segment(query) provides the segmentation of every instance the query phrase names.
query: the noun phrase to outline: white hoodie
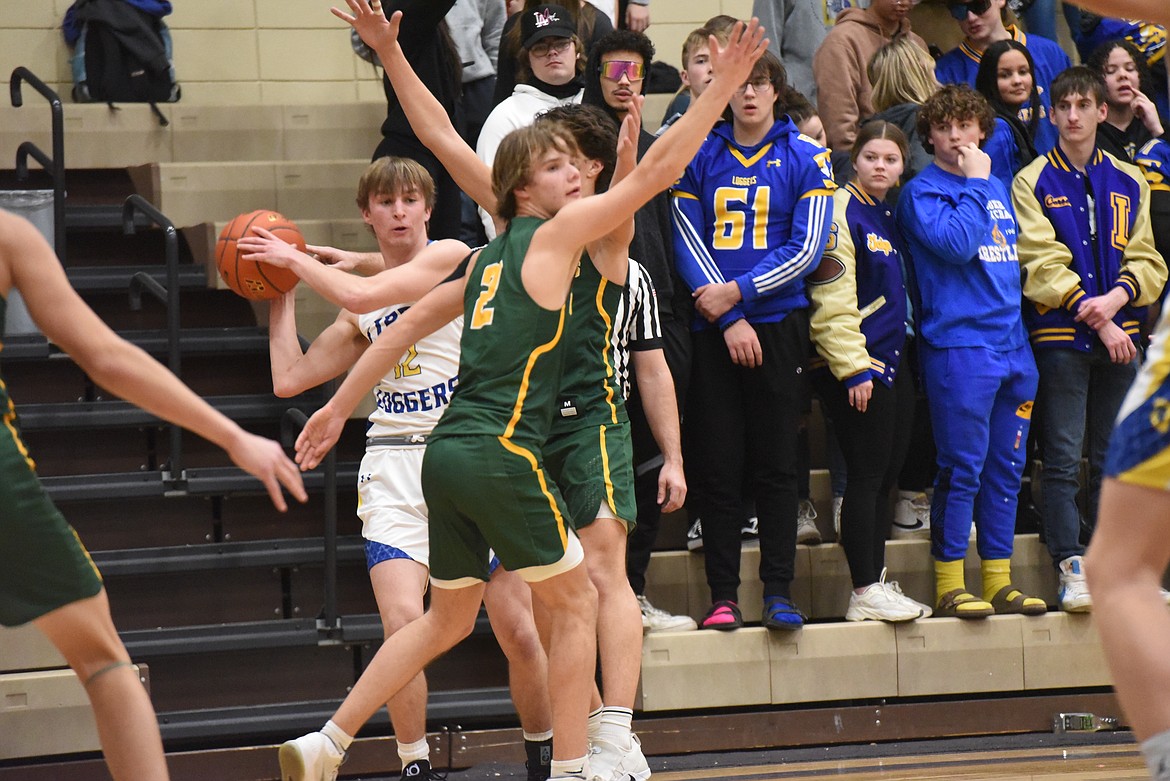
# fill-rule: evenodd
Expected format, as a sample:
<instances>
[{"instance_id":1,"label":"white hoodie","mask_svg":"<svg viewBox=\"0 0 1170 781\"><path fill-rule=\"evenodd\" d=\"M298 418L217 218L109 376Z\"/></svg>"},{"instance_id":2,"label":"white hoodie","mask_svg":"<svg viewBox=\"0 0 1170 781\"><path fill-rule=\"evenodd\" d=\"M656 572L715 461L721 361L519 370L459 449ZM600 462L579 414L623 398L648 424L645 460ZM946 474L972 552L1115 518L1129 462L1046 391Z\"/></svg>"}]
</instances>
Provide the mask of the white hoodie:
<instances>
[{"instance_id":1,"label":"white hoodie","mask_svg":"<svg viewBox=\"0 0 1170 781\"><path fill-rule=\"evenodd\" d=\"M582 102L583 90L565 99L557 98L527 84L518 84L511 95L495 107L485 121L479 136L476 149L476 155L490 167L493 163L498 147L505 136L514 130L533 124L537 116L559 105L578 104ZM491 216L480 207L479 212L489 240L496 236L495 226Z\"/></svg>"}]
</instances>

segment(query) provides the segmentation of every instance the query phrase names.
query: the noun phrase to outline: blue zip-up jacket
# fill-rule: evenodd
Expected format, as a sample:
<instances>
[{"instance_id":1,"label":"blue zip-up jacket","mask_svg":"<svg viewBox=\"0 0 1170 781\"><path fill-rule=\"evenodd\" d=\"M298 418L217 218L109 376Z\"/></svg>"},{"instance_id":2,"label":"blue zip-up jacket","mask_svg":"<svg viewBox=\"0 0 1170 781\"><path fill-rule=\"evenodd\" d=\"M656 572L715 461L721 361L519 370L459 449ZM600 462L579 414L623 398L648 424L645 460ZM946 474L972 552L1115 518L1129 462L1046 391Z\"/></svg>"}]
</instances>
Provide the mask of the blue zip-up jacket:
<instances>
[{"instance_id":1,"label":"blue zip-up jacket","mask_svg":"<svg viewBox=\"0 0 1170 781\"><path fill-rule=\"evenodd\" d=\"M891 208L883 202L877 201L852 182L835 192L833 221L821 266L807 281L811 301L810 335L820 358L809 361L812 368L826 366L837 380L849 388L871 379L892 387L900 362L908 328L907 292L903 272L904 251Z\"/></svg>"},{"instance_id":2,"label":"blue zip-up jacket","mask_svg":"<svg viewBox=\"0 0 1170 781\"><path fill-rule=\"evenodd\" d=\"M1059 147L1021 170L1011 192L1021 230L1019 249L1024 278L1025 316L1034 349L1067 348L1089 351L1098 340L1093 328L1074 319L1082 300L1107 293L1117 286L1124 290L1130 302L1116 313L1113 321L1137 342L1148 304L1156 301L1167 279L1166 264L1155 248L1150 218L1150 189L1138 168L1096 148L1083 174L1072 165Z\"/></svg>"},{"instance_id":3,"label":"blue zip-up jacket","mask_svg":"<svg viewBox=\"0 0 1170 781\"><path fill-rule=\"evenodd\" d=\"M898 201L897 220L913 264L918 291L916 314L917 333L934 348L979 347L1006 352L1026 345L1026 338L1022 321L1020 271L1017 247L1017 226L1008 192L997 179L970 179L944 171L934 163L908 183Z\"/></svg>"},{"instance_id":4,"label":"blue zip-up jacket","mask_svg":"<svg viewBox=\"0 0 1170 781\"><path fill-rule=\"evenodd\" d=\"M791 311L808 306L803 280L820 262L831 220L833 183L828 151L804 135L785 117L777 120L764 139L753 147L742 147L735 142L731 123L718 123L672 191L672 214L677 270L692 291L703 285L735 280L743 300L718 320L722 329L743 318L750 323L779 322ZM693 327L697 330L713 327L702 318L696 316Z\"/></svg>"}]
</instances>

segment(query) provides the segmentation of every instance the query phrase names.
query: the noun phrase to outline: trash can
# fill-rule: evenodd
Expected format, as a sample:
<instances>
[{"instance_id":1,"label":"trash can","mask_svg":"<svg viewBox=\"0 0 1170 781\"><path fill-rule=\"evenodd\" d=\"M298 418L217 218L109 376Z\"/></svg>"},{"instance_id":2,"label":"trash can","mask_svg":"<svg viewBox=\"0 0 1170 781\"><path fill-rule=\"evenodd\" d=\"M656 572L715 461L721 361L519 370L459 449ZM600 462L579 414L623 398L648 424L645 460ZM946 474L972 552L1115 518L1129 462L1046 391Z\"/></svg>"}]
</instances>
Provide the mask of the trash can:
<instances>
[{"instance_id":1,"label":"trash can","mask_svg":"<svg viewBox=\"0 0 1170 781\"><path fill-rule=\"evenodd\" d=\"M42 234L52 247L54 243L54 215L53 190L0 190L0 208L19 215L29 220ZM8 294L6 316L4 326L4 335L9 337L39 335L40 331L32 320L22 299L17 291L13 290Z\"/></svg>"}]
</instances>

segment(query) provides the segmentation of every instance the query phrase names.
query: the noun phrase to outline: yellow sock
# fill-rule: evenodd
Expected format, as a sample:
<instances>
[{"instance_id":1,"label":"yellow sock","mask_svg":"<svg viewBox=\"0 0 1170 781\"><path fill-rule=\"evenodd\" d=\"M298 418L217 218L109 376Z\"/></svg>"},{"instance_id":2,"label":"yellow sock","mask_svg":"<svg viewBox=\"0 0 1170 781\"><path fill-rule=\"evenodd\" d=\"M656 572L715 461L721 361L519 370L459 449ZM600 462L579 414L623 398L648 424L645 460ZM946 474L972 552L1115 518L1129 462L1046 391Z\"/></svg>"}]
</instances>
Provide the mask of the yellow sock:
<instances>
[{"instance_id":1,"label":"yellow sock","mask_svg":"<svg viewBox=\"0 0 1170 781\"><path fill-rule=\"evenodd\" d=\"M960 560L944 562L936 560L934 564L936 581L936 604L944 594L957 589L966 590L964 572L964 560Z\"/></svg>"},{"instance_id":2,"label":"yellow sock","mask_svg":"<svg viewBox=\"0 0 1170 781\"><path fill-rule=\"evenodd\" d=\"M1010 568L1010 559L984 559L981 563L981 567L984 599L989 602L1003 587L1011 585Z\"/></svg>"}]
</instances>

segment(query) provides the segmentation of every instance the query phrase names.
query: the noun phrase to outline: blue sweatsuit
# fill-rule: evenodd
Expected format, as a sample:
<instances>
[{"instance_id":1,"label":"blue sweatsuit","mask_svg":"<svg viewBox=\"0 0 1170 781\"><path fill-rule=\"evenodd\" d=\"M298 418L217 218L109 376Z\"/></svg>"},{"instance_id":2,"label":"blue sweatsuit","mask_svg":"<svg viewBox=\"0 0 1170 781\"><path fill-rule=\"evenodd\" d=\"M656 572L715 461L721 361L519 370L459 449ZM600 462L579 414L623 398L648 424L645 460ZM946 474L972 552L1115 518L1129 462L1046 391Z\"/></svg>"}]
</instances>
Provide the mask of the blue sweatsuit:
<instances>
[{"instance_id":1,"label":"blue sweatsuit","mask_svg":"<svg viewBox=\"0 0 1170 781\"><path fill-rule=\"evenodd\" d=\"M937 561L953 561L965 558L972 521L977 526L979 555L984 559L1010 559L1014 540L1015 514L1038 375L1024 329L1016 221L1009 193L997 179L970 179L946 172L933 163L904 187L896 218L908 247L916 277L923 374L937 447L939 469L932 506L932 554Z\"/></svg>"}]
</instances>

